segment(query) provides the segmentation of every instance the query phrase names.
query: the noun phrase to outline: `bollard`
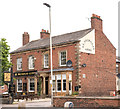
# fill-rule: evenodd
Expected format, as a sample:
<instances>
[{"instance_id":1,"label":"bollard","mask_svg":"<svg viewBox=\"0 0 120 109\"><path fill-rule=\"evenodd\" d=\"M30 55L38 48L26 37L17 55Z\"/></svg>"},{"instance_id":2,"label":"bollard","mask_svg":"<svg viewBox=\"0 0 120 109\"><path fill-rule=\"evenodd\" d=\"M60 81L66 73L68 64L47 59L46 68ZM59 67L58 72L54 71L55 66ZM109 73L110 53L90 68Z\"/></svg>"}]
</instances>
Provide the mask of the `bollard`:
<instances>
[{"instance_id":1,"label":"bollard","mask_svg":"<svg viewBox=\"0 0 120 109\"><path fill-rule=\"evenodd\" d=\"M115 90L113 93L113 96L115 96Z\"/></svg>"},{"instance_id":2,"label":"bollard","mask_svg":"<svg viewBox=\"0 0 120 109\"><path fill-rule=\"evenodd\" d=\"M25 109L26 107L26 101L24 100L20 100L18 104L18 109Z\"/></svg>"},{"instance_id":3,"label":"bollard","mask_svg":"<svg viewBox=\"0 0 120 109\"><path fill-rule=\"evenodd\" d=\"M75 106L74 105L72 102L68 101L69 102L65 102L64 105L64 109L71 109Z\"/></svg>"}]
</instances>

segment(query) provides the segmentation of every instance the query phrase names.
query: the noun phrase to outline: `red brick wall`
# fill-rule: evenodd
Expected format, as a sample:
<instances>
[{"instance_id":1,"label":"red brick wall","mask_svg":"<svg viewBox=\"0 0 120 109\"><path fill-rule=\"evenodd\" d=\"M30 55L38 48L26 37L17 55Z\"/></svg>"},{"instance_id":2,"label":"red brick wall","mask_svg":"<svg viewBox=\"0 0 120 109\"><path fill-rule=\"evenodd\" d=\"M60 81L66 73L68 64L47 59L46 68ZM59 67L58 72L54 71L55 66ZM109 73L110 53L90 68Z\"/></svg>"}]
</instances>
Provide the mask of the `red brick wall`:
<instances>
[{"instance_id":1,"label":"red brick wall","mask_svg":"<svg viewBox=\"0 0 120 109\"><path fill-rule=\"evenodd\" d=\"M29 51L25 53L23 52L24 53L19 53L11 55L13 66L13 72L16 72L17 70L17 58L22 57L22 71L29 71L28 66L28 58L31 54L32 55L36 58L35 63L35 69L33 70L37 70L39 71L43 70L47 70L49 69L44 69L43 66L43 61L42 63L43 57L43 52L42 54L41 50L36 50L32 51ZM59 52L65 50L67 51L67 60L71 60L73 62L73 66L75 65L75 61L74 59L75 55L74 50L75 52L75 44L71 45L63 47L56 47L53 51L53 68L58 69L56 68L61 68L59 65ZM50 66L50 62L49 60L49 64ZM50 57L49 58L50 60Z\"/></svg>"},{"instance_id":2,"label":"red brick wall","mask_svg":"<svg viewBox=\"0 0 120 109\"><path fill-rule=\"evenodd\" d=\"M64 103L68 101L73 102L75 108L76 106L77 108L80 107L89 107L93 108L98 107L107 107L109 109L115 107L119 107L120 105L120 99L118 98L103 98L105 97L102 98L98 97L100 98L95 98L89 97L85 98L87 97L80 97L82 98L78 97L54 97L53 100L53 106L56 107L64 107Z\"/></svg>"},{"instance_id":3,"label":"red brick wall","mask_svg":"<svg viewBox=\"0 0 120 109\"><path fill-rule=\"evenodd\" d=\"M8 91L8 86L6 85L2 85L4 86L0 86L0 92L3 93L7 91ZM5 88L2 88L3 87Z\"/></svg>"},{"instance_id":4,"label":"red brick wall","mask_svg":"<svg viewBox=\"0 0 120 109\"><path fill-rule=\"evenodd\" d=\"M116 53L115 49L106 37L101 31L97 31L96 29L95 34L95 55L93 54L80 53L80 59L81 65L85 62L87 66L85 68L81 67L80 70L82 71L79 71L81 80L81 91L82 91L80 95L93 95L91 96L98 95L109 95L110 93L110 91L114 91L116 88L115 81L115 76L114 74L116 70ZM49 70L43 68L43 52L39 49L40 50L35 50L22 53L19 53L11 55L13 66L13 72L15 72L17 71L16 62L17 64L17 59L18 57L22 57L22 71L29 71L28 66L28 58L31 54L32 55L36 58L35 63L35 68L34 70L42 71L45 70ZM61 68L59 65L59 52L63 50L66 50L67 52L67 60L71 60L73 64L73 66L75 70L73 72L72 79L73 93L75 89L74 89L77 84L78 86L76 72L77 72L76 67L76 56L75 54L77 49L76 46L75 48L76 44L73 44L71 45L59 47L55 47L55 49L53 49L53 67L54 69ZM81 77L83 76L81 75L86 74L86 78ZM50 60L49 63L50 65Z\"/></svg>"},{"instance_id":5,"label":"red brick wall","mask_svg":"<svg viewBox=\"0 0 120 109\"><path fill-rule=\"evenodd\" d=\"M110 91L115 91L116 89L116 74L115 76L116 70L116 51L115 49L106 37L101 31L97 31L96 29L95 34L95 54L96 55L92 54L81 53L81 64L86 63L87 66L84 68L85 67L81 67L81 86L82 94L80 95L93 95L91 96L98 95L98 96L105 95L110 95ZM82 75L85 74L86 76L86 78L83 78Z\"/></svg>"}]
</instances>

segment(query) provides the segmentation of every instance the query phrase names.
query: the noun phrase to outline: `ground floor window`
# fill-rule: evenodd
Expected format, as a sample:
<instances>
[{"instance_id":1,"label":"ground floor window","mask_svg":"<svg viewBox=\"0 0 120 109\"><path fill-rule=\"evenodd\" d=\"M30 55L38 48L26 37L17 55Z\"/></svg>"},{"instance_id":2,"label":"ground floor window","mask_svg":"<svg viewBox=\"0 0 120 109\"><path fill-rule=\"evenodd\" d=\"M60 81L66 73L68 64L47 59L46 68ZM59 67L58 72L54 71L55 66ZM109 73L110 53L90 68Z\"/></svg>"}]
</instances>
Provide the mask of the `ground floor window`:
<instances>
[{"instance_id":1,"label":"ground floor window","mask_svg":"<svg viewBox=\"0 0 120 109\"><path fill-rule=\"evenodd\" d=\"M66 88L67 81L66 74L56 74L58 75L53 75L53 79L52 77L53 83L53 92L57 91L58 92L62 92L60 91L65 92L66 92L67 89ZM69 89L67 90L71 91L72 89L72 76L73 75L69 74L69 81L68 86L69 84Z\"/></svg>"},{"instance_id":2,"label":"ground floor window","mask_svg":"<svg viewBox=\"0 0 120 109\"><path fill-rule=\"evenodd\" d=\"M63 74L62 77L62 84L63 82L62 87L62 91L65 92L66 90L66 74Z\"/></svg>"},{"instance_id":3,"label":"ground floor window","mask_svg":"<svg viewBox=\"0 0 120 109\"><path fill-rule=\"evenodd\" d=\"M61 80L57 80L57 91L61 91Z\"/></svg>"},{"instance_id":4,"label":"ground floor window","mask_svg":"<svg viewBox=\"0 0 120 109\"><path fill-rule=\"evenodd\" d=\"M73 75L69 74L69 91L73 90L72 89L71 86L72 88L72 76Z\"/></svg>"},{"instance_id":5,"label":"ground floor window","mask_svg":"<svg viewBox=\"0 0 120 109\"><path fill-rule=\"evenodd\" d=\"M61 91L61 75L57 75L57 91Z\"/></svg>"},{"instance_id":6,"label":"ground floor window","mask_svg":"<svg viewBox=\"0 0 120 109\"><path fill-rule=\"evenodd\" d=\"M17 82L17 92L22 92L22 79L18 79Z\"/></svg>"},{"instance_id":7,"label":"ground floor window","mask_svg":"<svg viewBox=\"0 0 120 109\"><path fill-rule=\"evenodd\" d=\"M30 78L29 81L29 92L34 92L35 88L34 78Z\"/></svg>"}]
</instances>

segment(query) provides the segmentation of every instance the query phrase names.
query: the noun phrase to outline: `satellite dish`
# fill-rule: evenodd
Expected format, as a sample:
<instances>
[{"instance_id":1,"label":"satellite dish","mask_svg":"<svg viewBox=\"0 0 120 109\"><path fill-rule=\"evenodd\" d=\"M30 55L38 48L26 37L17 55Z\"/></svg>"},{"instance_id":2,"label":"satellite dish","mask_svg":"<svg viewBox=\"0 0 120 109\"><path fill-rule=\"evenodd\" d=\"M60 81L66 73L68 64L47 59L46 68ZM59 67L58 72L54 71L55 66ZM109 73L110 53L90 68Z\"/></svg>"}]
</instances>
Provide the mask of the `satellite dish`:
<instances>
[{"instance_id":1,"label":"satellite dish","mask_svg":"<svg viewBox=\"0 0 120 109\"><path fill-rule=\"evenodd\" d=\"M70 60L67 61L67 66L70 67L72 66L72 61Z\"/></svg>"}]
</instances>

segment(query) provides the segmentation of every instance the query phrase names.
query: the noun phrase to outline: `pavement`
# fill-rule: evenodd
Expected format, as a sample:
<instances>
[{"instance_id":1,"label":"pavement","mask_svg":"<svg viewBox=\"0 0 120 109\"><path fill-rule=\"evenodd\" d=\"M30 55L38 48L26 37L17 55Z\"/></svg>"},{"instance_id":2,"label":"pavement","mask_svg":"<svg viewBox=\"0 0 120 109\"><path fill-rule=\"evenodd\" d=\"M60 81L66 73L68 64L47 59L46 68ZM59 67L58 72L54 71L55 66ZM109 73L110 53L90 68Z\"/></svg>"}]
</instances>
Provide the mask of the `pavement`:
<instances>
[{"instance_id":1,"label":"pavement","mask_svg":"<svg viewBox=\"0 0 120 109\"><path fill-rule=\"evenodd\" d=\"M31 101L30 99L26 101L27 100L21 100L17 101L19 100L14 100L13 104L2 104L2 107L10 107L8 108L13 107L19 107L21 104L22 101L23 104L21 105L25 105L25 107L52 107L51 104L51 99L50 98L46 98L44 99L35 99Z\"/></svg>"}]
</instances>

